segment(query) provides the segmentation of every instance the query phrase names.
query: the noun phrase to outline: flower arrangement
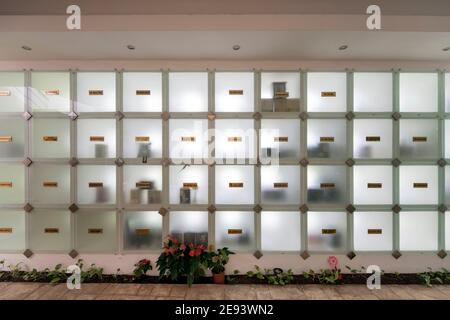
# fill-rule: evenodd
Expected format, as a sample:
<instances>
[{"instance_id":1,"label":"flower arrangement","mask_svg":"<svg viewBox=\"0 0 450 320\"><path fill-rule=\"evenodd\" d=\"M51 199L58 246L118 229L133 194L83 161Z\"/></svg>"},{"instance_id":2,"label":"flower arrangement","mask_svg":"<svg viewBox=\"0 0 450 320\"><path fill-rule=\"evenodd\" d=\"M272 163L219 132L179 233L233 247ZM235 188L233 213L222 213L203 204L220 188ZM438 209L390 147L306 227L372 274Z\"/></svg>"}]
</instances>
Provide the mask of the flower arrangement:
<instances>
[{"instance_id":1,"label":"flower arrangement","mask_svg":"<svg viewBox=\"0 0 450 320\"><path fill-rule=\"evenodd\" d=\"M148 271L152 270L152 268L151 261L147 259L143 259L139 261L134 265L135 269L133 270L133 274L137 280L138 279L139 279L146 275Z\"/></svg>"},{"instance_id":2,"label":"flower arrangement","mask_svg":"<svg viewBox=\"0 0 450 320\"><path fill-rule=\"evenodd\" d=\"M213 274L213 279L214 283L219 284L225 284L225 275L224 277L225 266L229 260L229 256L234 253L229 250L229 249L225 247L208 253L207 264L208 269L210 269Z\"/></svg>"}]
</instances>

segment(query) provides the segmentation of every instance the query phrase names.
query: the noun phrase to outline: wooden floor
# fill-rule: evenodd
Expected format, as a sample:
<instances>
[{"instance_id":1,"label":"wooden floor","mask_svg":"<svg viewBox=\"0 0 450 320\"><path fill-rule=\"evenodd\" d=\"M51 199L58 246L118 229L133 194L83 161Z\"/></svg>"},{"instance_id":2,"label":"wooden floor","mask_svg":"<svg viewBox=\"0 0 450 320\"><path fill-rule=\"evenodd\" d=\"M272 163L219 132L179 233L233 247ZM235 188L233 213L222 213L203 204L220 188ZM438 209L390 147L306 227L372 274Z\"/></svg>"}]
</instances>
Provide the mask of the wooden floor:
<instances>
[{"instance_id":1,"label":"wooden floor","mask_svg":"<svg viewBox=\"0 0 450 320\"><path fill-rule=\"evenodd\" d=\"M381 290L370 290L362 285L339 285L335 286L317 285L289 285L285 286L253 285L193 285L190 289L185 285L157 284L82 284L81 290L68 290L65 284L54 285L41 283L0 283L0 300L73 300L92 300L96 299L103 300L128 299L139 300L167 300L195 300L199 299L206 300L212 299L225 300L245 299L254 300L266 300L275 299L292 300L333 299L357 299L361 300L372 299L378 300L393 299L441 299L450 300L450 285L436 285L431 288L419 285L382 285Z\"/></svg>"}]
</instances>

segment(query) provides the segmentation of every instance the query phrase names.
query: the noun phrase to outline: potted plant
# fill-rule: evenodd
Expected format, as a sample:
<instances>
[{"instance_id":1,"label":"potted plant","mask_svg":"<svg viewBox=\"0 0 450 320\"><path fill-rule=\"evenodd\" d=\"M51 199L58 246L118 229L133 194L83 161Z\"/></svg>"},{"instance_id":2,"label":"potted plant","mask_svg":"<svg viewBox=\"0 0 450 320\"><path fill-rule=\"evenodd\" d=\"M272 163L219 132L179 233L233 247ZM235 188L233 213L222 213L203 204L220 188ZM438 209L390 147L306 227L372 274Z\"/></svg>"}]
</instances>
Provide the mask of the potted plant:
<instances>
[{"instance_id":1,"label":"potted plant","mask_svg":"<svg viewBox=\"0 0 450 320\"><path fill-rule=\"evenodd\" d=\"M228 248L224 247L215 251L209 252L207 262L208 267L211 271L213 275L213 284L225 284L225 265L228 263L230 254L234 254L234 252L231 252Z\"/></svg>"}]
</instances>

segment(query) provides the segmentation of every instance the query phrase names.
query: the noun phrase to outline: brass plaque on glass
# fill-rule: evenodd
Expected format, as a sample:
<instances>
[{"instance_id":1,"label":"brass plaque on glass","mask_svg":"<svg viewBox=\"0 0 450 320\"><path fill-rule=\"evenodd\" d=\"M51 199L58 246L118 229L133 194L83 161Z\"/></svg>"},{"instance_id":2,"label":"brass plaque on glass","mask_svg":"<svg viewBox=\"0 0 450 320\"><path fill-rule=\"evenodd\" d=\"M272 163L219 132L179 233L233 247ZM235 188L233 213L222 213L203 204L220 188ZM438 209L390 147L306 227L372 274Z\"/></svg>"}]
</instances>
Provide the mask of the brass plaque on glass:
<instances>
[{"instance_id":1,"label":"brass plaque on glass","mask_svg":"<svg viewBox=\"0 0 450 320\"><path fill-rule=\"evenodd\" d=\"M99 96L103 95L103 90L89 90L89 95L92 96Z\"/></svg>"},{"instance_id":2,"label":"brass plaque on glass","mask_svg":"<svg viewBox=\"0 0 450 320\"><path fill-rule=\"evenodd\" d=\"M416 136L412 138L413 142L427 142L427 137L422 137Z\"/></svg>"},{"instance_id":3,"label":"brass plaque on glass","mask_svg":"<svg viewBox=\"0 0 450 320\"><path fill-rule=\"evenodd\" d=\"M13 184L12 182L0 182L0 187L3 187L12 188Z\"/></svg>"},{"instance_id":4,"label":"brass plaque on glass","mask_svg":"<svg viewBox=\"0 0 450 320\"><path fill-rule=\"evenodd\" d=\"M59 95L60 93L60 91L58 90L45 90L44 93L45 91L45 95Z\"/></svg>"},{"instance_id":5,"label":"brass plaque on glass","mask_svg":"<svg viewBox=\"0 0 450 320\"><path fill-rule=\"evenodd\" d=\"M240 142L242 141L242 137L228 137L228 142Z\"/></svg>"},{"instance_id":6,"label":"brass plaque on glass","mask_svg":"<svg viewBox=\"0 0 450 320\"><path fill-rule=\"evenodd\" d=\"M136 90L136 95L141 96L146 96L151 95L151 91L149 90Z\"/></svg>"},{"instance_id":7,"label":"brass plaque on glass","mask_svg":"<svg viewBox=\"0 0 450 320\"><path fill-rule=\"evenodd\" d=\"M335 188L335 183L321 183L320 186L320 188L325 189L331 188Z\"/></svg>"},{"instance_id":8,"label":"brass plaque on glass","mask_svg":"<svg viewBox=\"0 0 450 320\"><path fill-rule=\"evenodd\" d=\"M325 91L321 92L321 97L336 97L336 92L330 91Z\"/></svg>"},{"instance_id":9,"label":"brass plaque on glass","mask_svg":"<svg viewBox=\"0 0 450 320\"><path fill-rule=\"evenodd\" d=\"M377 142L381 141L381 137L379 136L366 136L366 142Z\"/></svg>"},{"instance_id":10,"label":"brass plaque on glass","mask_svg":"<svg viewBox=\"0 0 450 320\"><path fill-rule=\"evenodd\" d=\"M101 182L89 182L89 188L101 188L103 187L103 183Z\"/></svg>"},{"instance_id":11,"label":"brass plaque on glass","mask_svg":"<svg viewBox=\"0 0 450 320\"><path fill-rule=\"evenodd\" d=\"M428 183L413 183L413 188L428 188Z\"/></svg>"},{"instance_id":12,"label":"brass plaque on glass","mask_svg":"<svg viewBox=\"0 0 450 320\"><path fill-rule=\"evenodd\" d=\"M367 232L369 234L382 234L382 229L368 229Z\"/></svg>"},{"instance_id":13,"label":"brass plaque on glass","mask_svg":"<svg viewBox=\"0 0 450 320\"><path fill-rule=\"evenodd\" d=\"M12 136L0 136L0 142L12 142Z\"/></svg>"},{"instance_id":14,"label":"brass plaque on glass","mask_svg":"<svg viewBox=\"0 0 450 320\"><path fill-rule=\"evenodd\" d=\"M11 95L11 91L7 90L0 90L0 96L9 96Z\"/></svg>"},{"instance_id":15,"label":"brass plaque on glass","mask_svg":"<svg viewBox=\"0 0 450 320\"><path fill-rule=\"evenodd\" d=\"M135 230L135 235L140 236L149 236L150 234L150 229L140 228L136 229Z\"/></svg>"},{"instance_id":16,"label":"brass plaque on glass","mask_svg":"<svg viewBox=\"0 0 450 320\"><path fill-rule=\"evenodd\" d=\"M286 136L281 137L281 136L279 137L274 137L274 142L288 142L288 137Z\"/></svg>"},{"instance_id":17,"label":"brass plaque on glass","mask_svg":"<svg viewBox=\"0 0 450 320\"><path fill-rule=\"evenodd\" d=\"M229 95L243 95L244 91L242 90L229 90Z\"/></svg>"},{"instance_id":18,"label":"brass plaque on glass","mask_svg":"<svg viewBox=\"0 0 450 320\"><path fill-rule=\"evenodd\" d=\"M142 182L137 182L136 184L136 188L141 189L152 189L153 187L153 183L150 181L140 181Z\"/></svg>"},{"instance_id":19,"label":"brass plaque on glass","mask_svg":"<svg viewBox=\"0 0 450 320\"><path fill-rule=\"evenodd\" d=\"M368 183L367 186L367 188L382 188L382 183Z\"/></svg>"},{"instance_id":20,"label":"brass plaque on glass","mask_svg":"<svg viewBox=\"0 0 450 320\"><path fill-rule=\"evenodd\" d=\"M186 142L195 142L196 139L195 136L184 136L186 137L181 137L181 141Z\"/></svg>"},{"instance_id":21,"label":"brass plaque on glass","mask_svg":"<svg viewBox=\"0 0 450 320\"><path fill-rule=\"evenodd\" d=\"M243 233L242 229L228 229L228 234L241 234Z\"/></svg>"},{"instance_id":22,"label":"brass plaque on glass","mask_svg":"<svg viewBox=\"0 0 450 320\"><path fill-rule=\"evenodd\" d=\"M45 228L44 231L46 233L53 233L51 234L59 233L59 228Z\"/></svg>"},{"instance_id":23,"label":"brass plaque on glass","mask_svg":"<svg viewBox=\"0 0 450 320\"><path fill-rule=\"evenodd\" d=\"M322 234L336 234L336 229L322 229Z\"/></svg>"},{"instance_id":24,"label":"brass plaque on glass","mask_svg":"<svg viewBox=\"0 0 450 320\"><path fill-rule=\"evenodd\" d=\"M183 188L199 189L198 188L198 183L189 182L185 182L184 184L183 182Z\"/></svg>"},{"instance_id":25,"label":"brass plaque on glass","mask_svg":"<svg viewBox=\"0 0 450 320\"><path fill-rule=\"evenodd\" d=\"M136 136L135 139L136 142L148 142L150 141L150 137L148 136Z\"/></svg>"},{"instance_id":26,"label":"brass plaque on glass","mask_svg":"<svg viewBox=\"0 0 450 320\"><path fill-rule=\"evenodd\" d=\"M323 136L325 137L320 137L320 142L334 142L335 140L335 138L333 137L327 137Z\"/></svg>"},{"instance_id":27,"label":"brass plaque on glass","mask_svg":"<svg viewBox=\"0 0 450 320\"><path fill-rule=\"evenodd\" d=\"M288 188L288 183L286 182L277 182L273 183L274 188Z\"/></svg>"},{"instance_id":28,"label":"brass plaque on glass","mask_svg":"<svg viewBox=\"0 0 450 320\"><path fill-rule=\"evenodd\" d=\"M44 182L43 183L43 187L58 187L58 183L56 182L50 181L46 181Z\"/></svg>"},{"instance_id":29,"label":"brass plaque on glass","mask_svg":"<svg viewBox=\"0 0 450 320\"><path fill-rule=\"evenodd\" d=\"M243 185L245 185L241 182L230 182L229 184L229 188L243 188Z\"/></svg>"},{"instance_id":30,"label":"brass plaque on glass","mask_svg":"<svg viewBox=\"0 0 450 320\"><path fill-rule=\"evenodd\" d=\"M275 97L276 98L288 98L289 96L289 92L285 91L277 91L277 93L276 91L274 95Z\"/></svg>"},{"instance_id":31,"label":"brass plaque on glass","mask_svg":"<svg viewBox=\"0 0 450 320\"><path fill-rule=\"evenodd\" d=\"M104 140L104 136L90 136L90 141L93 142L103 142Z\"/></svg>"},{"instance_id":32,"label":"brass plaque on glass","mask_svg":"<svg viewBox=\"0 0 450 320\"><path fill-rule=\"evenodd\" d=\"M8 227L1 227L0 229L0 233L12 233L13 231L13 229Z\"/></svg>"},{"instance_id":33,"label":"brass plaque on glass","mask_svg":"<svg viewBox=\"0 0 450 320\"><path fill-rule=\"evenodd\" d=\"M101 234L103 233L103 229L101 228L89 228L88 231L89 234Z\"/></svg>"},{"instance_id":34,"label":"brass plaque on glass","mask_svg":"<svg viewBox=\"0 0 450 320\"><path fill-rule=\"evenodd\" d=\"M48 142L54 142L58 141L58 137L56 136L44 136L42 137L43 141Z\"/></svg>"}]
</instances>

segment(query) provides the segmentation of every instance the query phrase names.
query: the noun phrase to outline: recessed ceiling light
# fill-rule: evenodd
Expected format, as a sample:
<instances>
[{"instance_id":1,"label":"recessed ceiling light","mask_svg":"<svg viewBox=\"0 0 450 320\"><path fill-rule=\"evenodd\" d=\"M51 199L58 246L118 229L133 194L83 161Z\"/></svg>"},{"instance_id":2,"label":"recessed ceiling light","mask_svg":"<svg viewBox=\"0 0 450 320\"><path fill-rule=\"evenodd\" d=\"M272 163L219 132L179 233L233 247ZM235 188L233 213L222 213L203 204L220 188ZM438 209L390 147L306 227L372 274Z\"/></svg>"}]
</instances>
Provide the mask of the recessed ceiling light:
<instances>
[{"instance_id":1,"label":"recessed ceiling light","mask_svg":"<svg viewBox=\"0 0 450 320\"><path fill-rule=\"evenodd\" d=\"M444 52L450 51L450 46L448 47L446 47L442 49Z\"/></svg>"},{"instance_id":2,"label":"recessed ceiling light","mask_svg":"<svg viewBox=\"0 0 450 320\"><path fill-rule=\"evenodd\" d=\"M347 45L343 45L338 48L338 49L342 51L343 50L345 50L349 47Z\"/></svg>"},{"instance_id":3,"label":"recessed ceiling light","mask_svg":"<svg viewBox=\"0 0 450 320\"><path fill-rule=\"evenodd\" d=\"M135 46L131 45L127 45L127 48L130 50L135 50Z\"/></svg>"},{"instance_id":4,"label":"recessed ceiling light","mask_svg":"<svg viewBox=\"0 0 450 320\"><path fill-rule=\"evenodd\" d=\"M240 49L240 45L233 45L233 47L232 47L234 51L238 51Z\"/></svg>"},{"instance_id":5,"label":"recessed ceiling light","mask_svg":"<svg viewBox=\"0 0 450 320\"><path fill-rule=\"evenodd\" d=\"M21 47L22 49L27 51L31 51L33 49L31 47L27 46L25 46L25 45Z\"/></svg>"}]
</instances>

